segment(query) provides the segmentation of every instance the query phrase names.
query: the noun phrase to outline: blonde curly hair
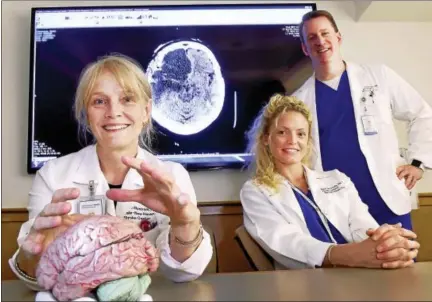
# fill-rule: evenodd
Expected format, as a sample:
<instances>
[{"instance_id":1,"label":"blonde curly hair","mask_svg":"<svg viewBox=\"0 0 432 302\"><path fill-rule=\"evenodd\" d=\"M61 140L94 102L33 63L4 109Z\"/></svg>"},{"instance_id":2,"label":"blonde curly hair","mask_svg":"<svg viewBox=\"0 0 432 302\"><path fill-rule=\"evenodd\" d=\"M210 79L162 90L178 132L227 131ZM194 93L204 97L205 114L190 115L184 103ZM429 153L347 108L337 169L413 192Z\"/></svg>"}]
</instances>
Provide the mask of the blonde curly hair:
<instances>
[{"instance_id":1,"label":"blonde curly hair","mask_svg":"<svg viewBox=\"0 0 432 302\"><path fill-rule=\"evenodd\" d=\"M274 94L270 99L267 105L262 108L247 134L248 142L248 151L254 155L254 159L252 162L254 169L254 180L257 184L266 186L275 190L282 180L282 177L277 173L273 157L269 148L265 143L265 137L269 134L271 126L276 123L281 114L290 111L300 112L306 119L309 125L308 136L308 152L302 160L303 164L307 165L309 160L310 152L312 147L311 134L312 117L310 111L302 101L293 96L288 96L281 94Z\"/></svg>"}]
</instances>

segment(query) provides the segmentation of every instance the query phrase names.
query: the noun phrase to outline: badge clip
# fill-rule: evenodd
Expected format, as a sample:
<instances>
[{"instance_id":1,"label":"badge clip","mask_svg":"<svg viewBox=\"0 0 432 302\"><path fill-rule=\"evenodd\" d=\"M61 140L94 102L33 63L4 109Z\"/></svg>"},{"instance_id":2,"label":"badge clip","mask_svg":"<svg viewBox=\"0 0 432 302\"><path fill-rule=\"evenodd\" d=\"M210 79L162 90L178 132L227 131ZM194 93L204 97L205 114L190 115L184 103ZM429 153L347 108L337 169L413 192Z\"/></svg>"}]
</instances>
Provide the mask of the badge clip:
<instances>
[{"instance_id":1,"label":"badge clip","mask_svg":"<svg viewBox=\"0 0 432 302\"><path fill-rule=\"evenodd\" d=\"M84 196L80 198L78 210L79 213L85 215L105 215L106 211L106 201L104 195L95 195L97 183L96 184L94 180L90 180L88 186L89 192L89 196Z\"/></svg>"}]
</instances>

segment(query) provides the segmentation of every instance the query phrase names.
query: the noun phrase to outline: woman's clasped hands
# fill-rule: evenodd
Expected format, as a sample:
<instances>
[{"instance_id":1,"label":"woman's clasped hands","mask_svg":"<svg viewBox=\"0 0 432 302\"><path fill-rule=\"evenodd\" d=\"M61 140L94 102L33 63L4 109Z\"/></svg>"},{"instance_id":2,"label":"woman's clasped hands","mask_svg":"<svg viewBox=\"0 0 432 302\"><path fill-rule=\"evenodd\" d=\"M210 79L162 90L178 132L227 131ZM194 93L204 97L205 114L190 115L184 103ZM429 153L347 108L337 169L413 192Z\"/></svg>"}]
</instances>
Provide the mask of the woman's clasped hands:
<instances>
[{"instance_id":1,"label":"woman's clasped hands","mask_svg":"<svg viewBox=\"0 0 432 302\"><path fill-rule=\"evenodd\" d=\"M412 265L417 256L420 245L416 240L417 236L413 231L402 228L400 224L392 225L384 224L376 229L370 229L366 232L369 238L358 243L347 246L350 250L347 254L351 259L345 263L340 263L341 265L348 263L348 266L358 267L379 268L393 269L406 267ZM338 266L339 263L331 263ZM339 259L336 254L335 260Z\"/></svg>"}]
</instances>

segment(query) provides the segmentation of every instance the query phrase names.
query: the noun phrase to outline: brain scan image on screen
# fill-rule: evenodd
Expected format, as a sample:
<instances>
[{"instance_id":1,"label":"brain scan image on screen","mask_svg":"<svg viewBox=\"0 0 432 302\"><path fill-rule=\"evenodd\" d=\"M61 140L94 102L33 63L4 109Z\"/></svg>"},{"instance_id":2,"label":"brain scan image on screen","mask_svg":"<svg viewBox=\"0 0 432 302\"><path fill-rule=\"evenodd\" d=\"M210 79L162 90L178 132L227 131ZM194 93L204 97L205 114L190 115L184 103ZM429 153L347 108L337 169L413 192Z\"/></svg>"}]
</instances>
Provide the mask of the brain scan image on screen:
<instances>
[{"instance_id":1,"label":"brain scan image on screen","mask_svg":"<svg viewBox=\"0 0 432 302\"><path fill-rule=\"evenodd\" d=\"M309 58L303 54L298 28L302 15L316 9L315 3L288 3L210 5L198 4L189 6L169 5L137 5L133 7L89 6L63 9L56 7L32 9L32 24L30 49L29 112L27 171L32 174L50 160L78 151L94 142L91 132L81 130L74 116L74 102L78 83L83 70L89 64L108 55L117 55L129 57L143 67L152 89L152 120L155 130L152 134L151 152L160 159L180 163L189 171L221 169L243 169L253 158L247 150L248 143L246 135L260 111L272 94L293 92L302 85L303 77L309 73ZM293 73L302 75L298 80L290 81Z\"/></svg>"},{"instance_id":2,"label":"brain scan image on screen","mask_svg":"<svg viewBox=\"0 0 432 302\"><path fill-rule=\"evenodd\" d=\"M220 66L213 52L199 40L179 40L166 43L157 48L146 70L152 87L153 99L152 118L160 125L171 132L181 135L190 135L198 133L205 129L215 121L222 110L225 94L225 85Z\"/></svg>"}]
</instances>

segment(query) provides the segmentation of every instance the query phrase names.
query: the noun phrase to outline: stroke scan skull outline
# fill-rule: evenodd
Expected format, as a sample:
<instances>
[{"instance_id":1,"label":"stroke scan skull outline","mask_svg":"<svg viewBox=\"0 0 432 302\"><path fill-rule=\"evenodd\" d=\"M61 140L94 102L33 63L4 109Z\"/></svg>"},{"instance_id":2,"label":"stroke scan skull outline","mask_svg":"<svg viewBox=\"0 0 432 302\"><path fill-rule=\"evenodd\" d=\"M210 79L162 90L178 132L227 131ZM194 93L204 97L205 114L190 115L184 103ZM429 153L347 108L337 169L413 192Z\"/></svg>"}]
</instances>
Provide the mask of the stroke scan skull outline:
<instances>
[{"instance_id":1,"label":"stroke scan skull outline","mask_svg":"<svg viewBox=\"0 0 432 302\"><path fill-rule=\"evenodd\" d=\"M174 133L181 135L192 135L204 130L214 122L222 111L225 95L225 84L219 63L211 50L198 40L182 40L178 41L171 41L160 46L155 50L154 55L147 68L146 72L152 87L153 99L152 117L161 126Z\"/></svg>"}]
</instances>

